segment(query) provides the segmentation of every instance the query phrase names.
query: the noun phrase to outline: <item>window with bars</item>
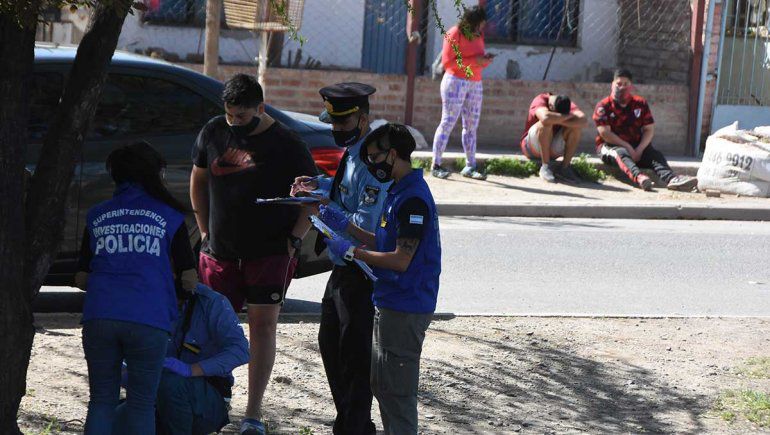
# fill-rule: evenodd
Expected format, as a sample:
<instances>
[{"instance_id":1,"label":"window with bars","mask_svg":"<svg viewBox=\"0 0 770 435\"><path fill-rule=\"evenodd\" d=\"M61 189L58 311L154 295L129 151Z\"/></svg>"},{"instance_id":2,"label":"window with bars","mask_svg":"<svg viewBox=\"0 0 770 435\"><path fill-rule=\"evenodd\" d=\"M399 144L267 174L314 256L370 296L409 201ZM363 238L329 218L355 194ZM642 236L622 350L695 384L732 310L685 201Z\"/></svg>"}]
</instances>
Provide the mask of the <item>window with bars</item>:
<instances>
[{"instance_id":1,"label":"window with bars","mask_svg":"<svg viewBox=\"0 0 770 435\"><path fill-rule=\"evenodd\" d=\"M485 41L493 43L502 43L575 47L577 43L580 0L486 0L487 22L485 30Z\"/></svg>"},{"instance_id":2,"label":"window with bars","mask_svg":"<svg viewBox=\"0 0 770 435\"><path fill-rule=\"evenodd\" d=\"M145 0L145 4L147 8L143 15L143 20L148 23L157 24L176 25L200 27L205 26L205 14L206 0Z\"/></svg>"}]
</instances>

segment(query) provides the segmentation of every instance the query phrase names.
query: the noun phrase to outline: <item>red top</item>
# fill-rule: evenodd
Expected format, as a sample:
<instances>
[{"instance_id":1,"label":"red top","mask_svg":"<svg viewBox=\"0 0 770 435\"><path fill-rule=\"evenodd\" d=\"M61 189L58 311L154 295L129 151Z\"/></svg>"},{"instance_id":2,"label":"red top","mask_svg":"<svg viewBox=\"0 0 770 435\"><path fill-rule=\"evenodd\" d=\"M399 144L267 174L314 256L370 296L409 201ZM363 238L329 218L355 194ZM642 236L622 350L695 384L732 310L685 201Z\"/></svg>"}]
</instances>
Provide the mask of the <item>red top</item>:
<instances>
[{"instance_id":1,"label":"red top","mask_svg":"<svg viewBox=\"0 0 770 435\"><path fill-rule=\"evenodd\" d=\"M481 81L483 67L477 62L476 58L485 54L484 36L482 35L471 40L468 40L459 29L457 25L448 30L442 46L442 63L446 72L456 77L472 81ZM462 57L463 65L471 67L472 77L467 77L465 71L458 67L456 57L450 41L456 41Z\"/></svg>"},{"instance_id":2,"label":"red top","mask_svg":"<svg viewBox=\"0 0 770 435\"><path fill-rule=\"evenodd\" d=\"M597 126L609 126L614 133L634 147L638 146L642 137L642 127L654 123L653 116L645 99L637 95L633 95L629 103L623 108L610 97L607 97L599 102L596 106L593 116L593 120ZM596 141L597 148L606 142L597 134Z\"/></svg>"},{"instance_id":3,"label":"red top","mask_svg":"<svg viewBox=\"0 0 770 435\"><path fill-rule=\"evenodd\" d=\"M531 127L539 121L539 119L536 115L537 109L544 107L548 108L548 98L554 94L547 92L538 95L533 99L529 108L528 116L525 124L525 128L521 139L522 143L526 138ZM573 102L571 102L570 113L573 113L580 108ZM556 125L554 129L554 133L558 132L562 126Z\"/></svg>"}]
</instances>

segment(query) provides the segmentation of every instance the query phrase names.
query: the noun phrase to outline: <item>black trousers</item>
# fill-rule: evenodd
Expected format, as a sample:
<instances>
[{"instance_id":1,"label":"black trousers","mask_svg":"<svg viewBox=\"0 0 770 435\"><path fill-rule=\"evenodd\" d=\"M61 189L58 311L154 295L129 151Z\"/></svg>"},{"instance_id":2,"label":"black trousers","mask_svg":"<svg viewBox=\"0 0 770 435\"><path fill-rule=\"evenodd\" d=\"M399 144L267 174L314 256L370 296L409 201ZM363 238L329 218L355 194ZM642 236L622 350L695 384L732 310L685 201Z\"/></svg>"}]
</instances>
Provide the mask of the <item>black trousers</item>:
<instances>
[{"instance_id":1,"label":"black trousers","mask_svg":"<svg viewBox=\"0 0 770 435\"><path fill-rule=\"evenodd\" d=\"M601 159L605 164L619 167L633 182L637 182L637 177L641 172L640 168L652 169L656 174L660 180L666 184L674 177L674 173L668 164L666 159L661 152L649 145L645 148L639 161L634 162L627 150L623 147L604 144L600 150Z\"/></svg>"},{"instance_id":2,"label":"black trousers","mask_svg":"<svg viewBox=\"0 0 770 435\"><path fill-rule=\"evenodd\" d=\"M318 338L321 355L337 413L332 433L348 435L375 434L376 430L371 418L371 407L373 397L370 386L370 372L374 310L372 299L373 284L365 276L361 270L354 266L335 266L328 282L322 302L322 312Z\"/></svg>"}]
</instances>

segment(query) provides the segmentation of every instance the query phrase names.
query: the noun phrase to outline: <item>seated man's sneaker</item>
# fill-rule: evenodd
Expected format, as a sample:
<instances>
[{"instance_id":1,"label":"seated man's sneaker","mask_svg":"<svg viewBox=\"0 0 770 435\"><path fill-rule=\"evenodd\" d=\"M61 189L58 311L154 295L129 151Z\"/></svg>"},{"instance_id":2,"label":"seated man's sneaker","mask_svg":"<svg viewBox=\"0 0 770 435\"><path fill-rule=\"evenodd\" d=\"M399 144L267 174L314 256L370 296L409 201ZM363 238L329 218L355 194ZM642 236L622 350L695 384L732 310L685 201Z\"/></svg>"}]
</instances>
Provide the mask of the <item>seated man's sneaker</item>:
<instances>
[{"instance_id":1,"label":"seated man's sneaker","mask_svg":"<svg viewBox=\"0 0 770 435\"><path fill-rule=\"evenodd\" d=\"M540 169L539 172L539 177L547 182L552 183L556 182L555 181L555 177L548 164L542 164Z\"/></svg>"},{"instance_id":2,"label":"seated man's sneaker","mask_svg":"<svg viewBox=\"0 0 770 435\"><path fill-rule=\"evenodd\" d=\"M260 421L255 419L246 418L242 420L240 431L240 435L266 435L265 425Z\"/></svg>"},{"instance_id":3,"label":"seated man's sneaker","mask_svg":"<svg viewBox=\"0 0 770 435\"><path fill-rule=\"evenodd\" d=\"M580 184L581 180L577 173L573 170L571 166L564 167L564 166L559 165L554 172L555 177L560 180L570 184Z\"/></svg>"},{"instance_id":4,"label":"seated man's sneaker","mask_svg":"<svg viewBox=\"0 0 770 435\"><path fill-rule=\"evenodd\" d=\"M640 174L637 178L637 183L641 189L645 190L646 191L651 191L653 187L653 185L652 181L648 176L644 174Z\"/></svg>"},{"instance_id":5,"label":"seated man's sneaker","mask_svg":"<svg viewBox=\"0 0 770 435\"><path fill-rule=\"evenodd\" d=\"M432 176L441 179L445 179L449 177L450 173L450 172L439 165L433 165L433 167L431 173Z\"/></svg>"},{"instance_id":6,"label":"seated man's sneaker","mask_svg":"<svg viewBox=\"0 0 770 435\"><path fill-rule=\"evenodd\" d=\"M691 192L697 185L697 179L698 178L684 175L678 175L670 180L667 186L669 190L682 191Z\"/></svg>"},{"instance_id":7,"label":"seated man's sneaker","mask_svg":"<svg viewBox=\"0 0 770 435\"><path fill-rule=\"evenodd\" d=\"M477 180L484 180L487 178L486 175L479 172L475 169L475 167L466 166L461 172L462 177L471 178Z\"/></svg>"}]
</instances>

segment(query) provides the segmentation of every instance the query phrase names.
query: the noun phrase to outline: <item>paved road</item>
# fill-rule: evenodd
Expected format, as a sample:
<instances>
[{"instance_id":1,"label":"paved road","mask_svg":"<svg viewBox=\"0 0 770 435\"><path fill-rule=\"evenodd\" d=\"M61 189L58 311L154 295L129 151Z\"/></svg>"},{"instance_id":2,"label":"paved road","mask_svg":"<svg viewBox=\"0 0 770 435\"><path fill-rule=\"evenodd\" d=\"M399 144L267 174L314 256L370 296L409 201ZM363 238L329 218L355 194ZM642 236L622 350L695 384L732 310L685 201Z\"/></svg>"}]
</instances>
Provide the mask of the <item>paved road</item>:
<instances>
[{"instance_id":1,"label":"paved road","mask_svg":"<svg viewBox=\"0 0 770 435\"><path fill-rule=\"evenodd\" d=\"M441 224L444 257L438 312L540 315L549 315L741 316L770 316L770 224L749 222L494 218L443 218ZM289 291L290 309L316 310L328 275L324 274L295 281Z\"/></svg>"},{"instance_id":2,"label":"paved road","mask_svg":"<svg viewBox=\"0 0 770 435\"><path fill-rule=\"evenodd\" d=\"M676 316L770 316L770 224L749 222L502 218L442 218L441 223L443 251L443 270L437 311L459 314L483 313L490 314L547 315ZM284 312L320 312L320 300L328 277L328 273L293 281Z\"/></svg>"}]
</instances>

